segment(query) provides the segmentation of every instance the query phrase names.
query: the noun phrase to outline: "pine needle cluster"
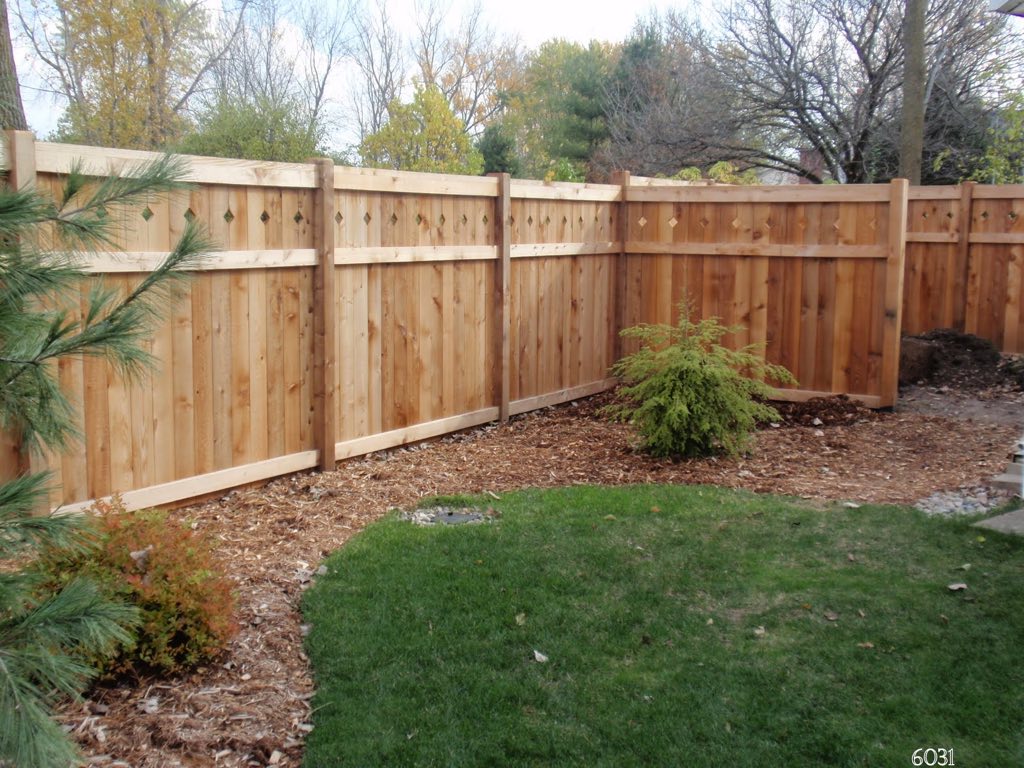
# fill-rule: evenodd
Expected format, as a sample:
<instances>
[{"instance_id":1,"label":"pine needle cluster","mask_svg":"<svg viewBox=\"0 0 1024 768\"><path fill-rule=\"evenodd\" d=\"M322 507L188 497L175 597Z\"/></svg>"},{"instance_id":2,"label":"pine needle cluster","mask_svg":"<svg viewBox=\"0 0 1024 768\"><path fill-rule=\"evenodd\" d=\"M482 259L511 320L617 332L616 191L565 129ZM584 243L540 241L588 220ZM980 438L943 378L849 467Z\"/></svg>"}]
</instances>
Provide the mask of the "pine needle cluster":
<instances>
[{"instance_id":1,"label":"pine needle cluster","mask_svg":"<svg viewBox=\"0 0 1024 768\"><path fill-rule=\"evenodd\" d=\"M793 376L782 366L766 363L757 344L731 349L720 344L723 336L743 330L738 326L724 326L716 316L692 322L688 302L679 304L679 319L676 325L643 324L623 330L620 335L640 341L640 349L616 362L612 372L624 381L617 391L618 401L606 410L614 419L634 423L641 437L641 448L656 456L690 458L720 453L736 455L748 449L751 434L758 423L778 419L779 413L764 401L773 394L768 382L795 383Z\"/></svg>"},{"instance_id":2,"label":"pine needle cluster","mask_svg":"<svg viewBox=\"0 0 1024 768\"><path fill-rule=\"evenodd\" d=\"M105 286L82 269L88 252L112 247L130 209L184 188L181 161L169 156L104 179L89 178L77 168L68 174L58 195L52 197L39 190L0 188L0 430L18 436L27 449L64 448L75 437L74 408L60 387L54 362L70 355L101 356L126 378L142 374L152 362L144 346L188 268L195 266L210 247L199 228L189 223L173 252L133 290L124 294ZM80 515L39 514L51 479L46 473L34 473L0 483L0 765L30 768L71 765L78 755L73 743L49 714L58 698L79 693L95 673L83 660L128 642L136 614L132 608L109 600L86 578L71 579L59 592L41 591L29 564L43 548L84 546L84 525Z\"/></svg>"}]
</instances>

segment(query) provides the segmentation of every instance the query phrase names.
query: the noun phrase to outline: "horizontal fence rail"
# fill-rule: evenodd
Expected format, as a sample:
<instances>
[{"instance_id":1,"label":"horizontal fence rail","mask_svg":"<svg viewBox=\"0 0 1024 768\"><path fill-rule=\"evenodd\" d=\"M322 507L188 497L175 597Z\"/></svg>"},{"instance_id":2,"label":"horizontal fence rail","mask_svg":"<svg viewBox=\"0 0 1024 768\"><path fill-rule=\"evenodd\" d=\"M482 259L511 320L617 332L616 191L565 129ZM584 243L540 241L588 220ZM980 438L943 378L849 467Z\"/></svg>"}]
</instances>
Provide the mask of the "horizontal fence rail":
<instances>
[{"instance_id":1,"label":"horizontal fence rail","mask_svg":"<svg viewBox=\"0 0 1024 768\"><path fill-rule=\"evenodd\" d=\"M82 446L65 454L30 458L10 436L0 436L0 477L48 467L57 477L51 504L76 507L117 492L131 509L171 503L304 469L332 469L338 460L426 439L602 391L614 385L608 369L628 349L618 331L639 322L674 322L679 301L686 297L696 318L714 315L745 328L727 342L760 345L767 360L787 366L800 383L777 394L789 400L842 392L881 408L895 402L901 324L957 324L979 329L1002 327L998 344L1020 343L1020 262L1013 187L1003 197L943 187L932 198L902 182L862 187L720 187L620 175L610 184L572 184L336 167L328 160L291 164L185 157L191 190L129 212L115 250L87 255L83 267L112 285L130 289L167 254L190 218L202 222L221 249L209 255L150 342L160 370L138 382L124 383L100 360L73 358L60 361L57 374L81 415ZM9 132L3 162L10 184L55 191L75 162L92 175L124 172L155 154L35 142L29 133ZM960 214L966 197L973 200L974 214ZM960 223L979 222L965 237Z\"/></svg>"}]
</instances>

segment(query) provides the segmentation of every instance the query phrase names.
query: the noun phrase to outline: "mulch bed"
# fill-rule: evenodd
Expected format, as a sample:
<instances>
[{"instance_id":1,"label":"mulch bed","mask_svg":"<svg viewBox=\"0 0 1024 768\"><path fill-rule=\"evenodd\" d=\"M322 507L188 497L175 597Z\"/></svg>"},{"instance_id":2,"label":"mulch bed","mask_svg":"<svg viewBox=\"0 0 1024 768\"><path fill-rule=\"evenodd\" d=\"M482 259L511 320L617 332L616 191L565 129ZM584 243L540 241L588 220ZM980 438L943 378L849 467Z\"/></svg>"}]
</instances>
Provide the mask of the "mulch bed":
<instances>
[{"instance_id":1,"label":"mulch bed","mask_svg":"<svg viewBox=\"0 0 1024 768\"><path fill-rule=\"evenodd\" d=\"M90 756L90 766L299 766L310 723L313 683L303 648L303 629L297 606L321 559L393 507L409 507L425 495L460 493L501 494L509 489L577 484L700 483L822 500L909 504L936 491L975 485L1001 472L1018 430L1010 425L957 420L914 413L873 413L845 399L833 398L809 404L782 406L783 421L760 430L749 457L675 462L652 459L631 449L634 437L628 425L610 423L598 413L608 397L600 396L414 447L396 450L342 463L335 472L289 476L174 513L219 541L218 551L238 587L240 633L222 659L178 680L137 680L93 690L87 701L69 706L61 716Z\"/></svg>"}]
</instances>

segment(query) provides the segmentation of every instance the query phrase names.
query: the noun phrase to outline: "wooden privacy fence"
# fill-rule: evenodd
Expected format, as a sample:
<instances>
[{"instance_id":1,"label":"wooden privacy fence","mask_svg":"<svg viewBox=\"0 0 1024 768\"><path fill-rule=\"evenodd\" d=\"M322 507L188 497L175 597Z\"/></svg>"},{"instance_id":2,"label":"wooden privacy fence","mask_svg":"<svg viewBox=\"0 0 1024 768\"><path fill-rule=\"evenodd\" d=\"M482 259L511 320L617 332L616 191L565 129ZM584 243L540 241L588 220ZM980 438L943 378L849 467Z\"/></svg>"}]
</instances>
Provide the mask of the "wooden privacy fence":
<instances>
[{"instance_id":1,"label":"wooden privacy fence","mask_svg":"<svg viewBox=\"0 0 1024 768\"><path fill-rule=\"evenodd\" d=\"M905 182L865 187L723 188L623 177L608 185L549 184L492 177L461 177L336 167L328 160L296 165L190 157L191 191L131 212L118 252L91 254L88 269L127 289L164 257L189 217L201 220L222 248L204 264L151 342L160 371L138 383L125 384L99 360L62 359L58 376L81 412L82 446L35 462L53 469L59 488L51 501L74 507L118 491L130 509L168 503L303 469L333 467L336 460L417 441L593 393L613 385L607 370L622 350L617 331L639 321L672 321L674 305L687 294L697 314L716 314L748 328L732 342L765 342L767 359L789 366L801 383L779 397L798 398L843 391L876 406L892 405L896 392L907 191ZM101 177L153 154L33 142L30 134L10 134L6 163L10 182L56 189L74 160ZM28 463L9 439L0 455L0 476L11 476Z\"/></svg>"},{"instance_id":2,"label":"wooden privacy fence","mask_svg":"<svg viewBox=\"0 0 1024 768\"><path fill-rule=\"evenodd\" d=\"M904 332L915 334L938 328L952 328L989 339L1004 352L1024 353L1024 314L1020 311L1024 292L1024 185L978 185L967 183L957 187L922 187L911 189L908 218L906 288L904 299Z\"/></svg>"}]
</instances>

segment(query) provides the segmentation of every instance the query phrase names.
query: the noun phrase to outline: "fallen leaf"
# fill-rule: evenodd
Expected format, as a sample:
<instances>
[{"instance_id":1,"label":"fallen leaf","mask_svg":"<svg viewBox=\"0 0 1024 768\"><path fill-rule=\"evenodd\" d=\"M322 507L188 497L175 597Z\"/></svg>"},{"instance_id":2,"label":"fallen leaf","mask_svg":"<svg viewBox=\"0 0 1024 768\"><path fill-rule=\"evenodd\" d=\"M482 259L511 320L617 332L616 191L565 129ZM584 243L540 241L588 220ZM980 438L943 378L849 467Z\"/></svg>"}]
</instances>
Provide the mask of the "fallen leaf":
<instances>
[{"instance_id":1,"label":"fallen leaf","mask_svg":"<svg viewBox=\"0 0 1024 768\"><path fill-rule=\"evenodd\" d=\"M862 610L858 609L857 613L860 618L866 618L866 613Z\"/></svg>"},{"instance_id":2,"label":"fallen leaf","mask_svg":"<svg viewBox=\"0 0 1024 768\"><path fill-rule=\"evenodd\" d=\"M714 622L712 618L708 618L705 624L709 626L714 624Z\"/></svg>"},{"instance_id":3,"label":"fallen leaf","mask_svg":"<svg viewBox=\"0 0 1024 768\"><path fill-rule=\"evenodd\" d=\"M982 543L986 541L986 540L985 536L980 535L976 537L976 541L980 543Z\"/></svg>"},{"instance_id":4,"label":"fallen leaf","mask_svg":"<svg viewBox=\"0 0 1024 768\"><path fill-rule=\"evenodd\" d=\"M853 502L848 501L843 504L844 508L854 509L858 509L862 506L860 504Z\"/></svg>"},{"instance_id":5,"label":"fallen leaf","mask_svg":"<svg viewBox=\"0 0 1024 768\"><path fill-rule=\"evenodd\" d=\"M943 624L944 624L948 625L949 621L948 617L940 613L939 617Z\"/></svg>"},{"instance_id":6,"label":"fallen leaf","mask_svg":"<svg viewBox=\"0 0 1024 768\"><path fill-rule=\"evenodd\" d=\"M535 649L533 652L535 661L539 663L546 663L548 660L548 656Z\"/></svg>"},{"instance_id":7,"label":"fallen leaf","mask_svg":"<svg viewBox=\"0 0 1024 768\"><path fill-rule=\"evenodd\" d=\"M856 558L852 553L848 553L847 556L847 560L850 562L856 562Z\"/></svg>"},{"instance_id":8,"label":"fallen leaf","mask_svg":"<svg viewBox=\"0 0 1024 768\"><path fill-rule=\"evenodd\" d=\"M801 603L801 608L806 611L808 611L812 609L812 605L809 603L803 603L802 605Z\"/></svg>"},{"instance_id":9,"label":"fallen leaf","mask_svg":"<svg viewBox=\"0 0 1024 768\"><path fill-rule=\"evenodd\" d=\"M764 626L757 626L753 631L754 635L758 637L762 637L766 635L766 630Z\"/></svg>"},{"instance_id":10,"label":"fallen leaf","mask_svg":"<svg viewBox=\"0 0 1024 768\"><path fill-rule=\"evenodd\" d=\"M967 571L971 568L971 564L969 563L965 563L958 567L957 570Z\"/></svg>"},{"instance_id":11,"label":"fallen leaf","mask_svg":"<svg viewBox=\"0 0 1024 768\"><path fill-rule=\"evenodd\" d=\"M525 626L527 618L525 613L520 613L515 616L515 621L518 626Z\"/></svg>"},{"instance_id":12,"label":"fallen leaf","mask_svg":"<svg viewBox=\"0 0 1024 768\"><path fill-rule=\"evenodd\" d=\"M859 648L866 649L872 649L874 648L874 644L870 642L863 642L857 644Z\"/></svg>"},{"instance_id":13,"label":"fallen leaf","mask_svg":"<svg viewBox=\"0 0 1024 768\"><path fill-rule=\"evenodd\" d=\"M964 583L953 583L948 585L948 589L951 591L962 591L967 589L967 585Z\"/></svg>"},{"instance_id":14,"label":"fallen leaf","mask_svg":"<svg viewBox=\"0 0 1024 768\"><path fill-rule=\"evenodd\" d=\"M283 753L277 750L274 750L271 755L268 761L268 765L279 765L284 756Z\"/></svg>"},{"instance_id":15,"label":"fallen leaf","mask_svg":"<svg viewBox=\"0 0 1024 768\"><path fill-rule=\"evenodd\" d=\"M829 621L838 621L839 615L832 611L826 611L823 616Z\"/></svg>"},{"instance_id":16,"label":"fallen leaf","mask_svg":"<svg viewBox=\"0 0 1024 768\"><path fill-rule=\"evenodd\" d=\"M604 516L604 520L608 521L612 521L617 520L615 516L611 514Z\"/></svg>"},{"instance_id":17,"label":"fallen leaf","mask_svg":"<svg viewBox=\"0 0 1024 768\"><path fill-rule=\"evenodd\" d=\"M661 511L660 507L656 506L652 506L649 511L656 514L661 512Z\"/></svg>"}]
</instances>

